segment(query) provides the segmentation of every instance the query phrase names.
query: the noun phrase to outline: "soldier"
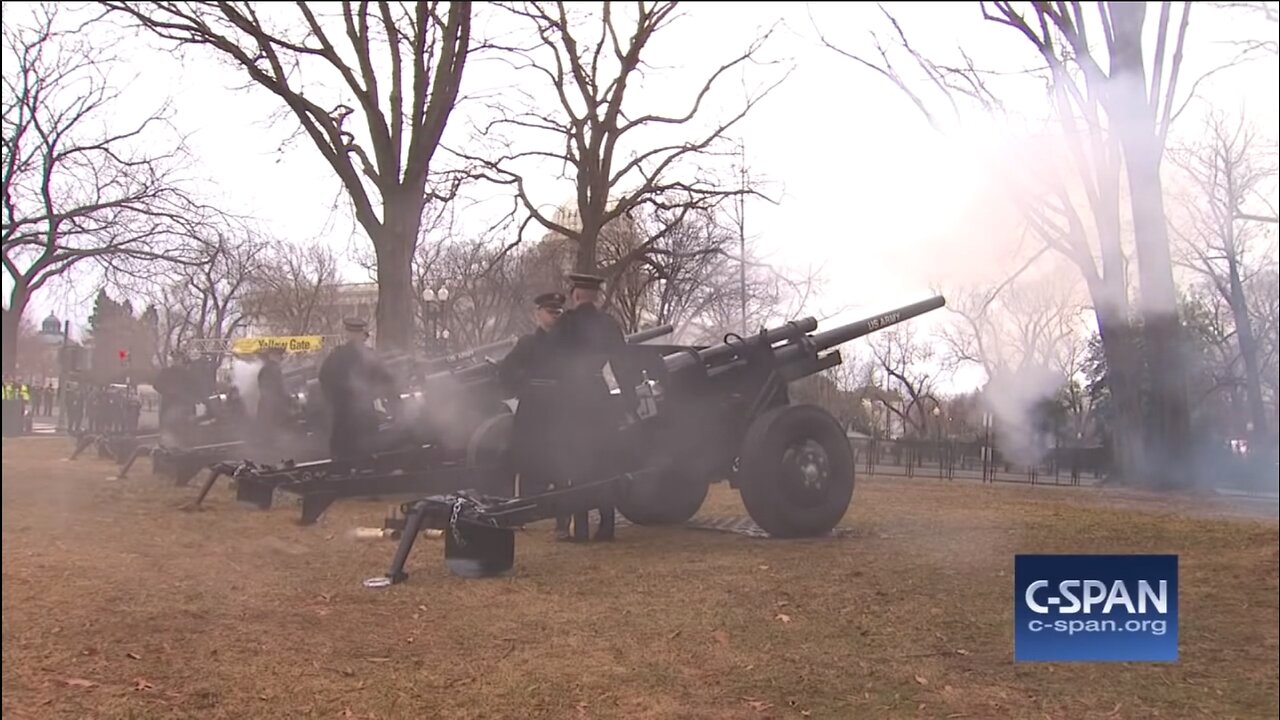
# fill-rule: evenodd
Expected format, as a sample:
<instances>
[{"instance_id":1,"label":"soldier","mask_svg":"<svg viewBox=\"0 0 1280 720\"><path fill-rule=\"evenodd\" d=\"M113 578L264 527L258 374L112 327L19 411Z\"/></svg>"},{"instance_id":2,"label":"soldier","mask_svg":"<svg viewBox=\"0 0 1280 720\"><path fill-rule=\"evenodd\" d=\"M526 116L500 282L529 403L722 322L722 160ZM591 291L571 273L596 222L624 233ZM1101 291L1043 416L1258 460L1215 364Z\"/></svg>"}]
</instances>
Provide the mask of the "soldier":
<instances>
[{"instance_id":1,"label":"soldier","mask_svg":"<svg viewBox=\"0 0 1280 720\"><path fill-rule=\"evenodd\" d=\"M546 449L552 445L551 427L554 419L552 411L555 406L555 349L551 344L549 332L562 314L566 298L562 293L543 293L534 298L535 331L522 337L499 365L499 376L509 396L518 398L518 403L512 438L511 459L520 477L520 496L548 492L555 480L555 470ZM556 531L558 539L569 539L569 518L565 516L556 519Z\"/></svg>"},{"instance_id":2,"label":"soldier","mask_svg":"<svg viewBox=\"0 0 1280 720\"><path fill-rule=\"evenodd\" d=\"M139 428L142 408L142 401L138 393L136 388L130 388L126 393L123 399L124 425L124 432L130 436L136 436Z\"/></svg>"},{"instance_id":3,"label":"soldier","mask_svg":"<svg viewBox=\"0 0 1280 720\"><path fill-rule=\"evenodd\" d=\"M350 317L343 322L348 341L332 351L322 364L319 373L319 381L331 414L330 454L333 459L350 459L368 455L374 452L379 423L378 414L374 404L378 397L398 397L391 374L370 352L365 344L369 336L364 320Z\"/></svg>"},{"instance_id":4,"label":"soldier","mask_svg":"<svg viewBox=\"0 0 1280 720\"><path fill-rule=\"evenodd\" d=\"M274 346L263 349L259 354L262 360L262 365L257 374L258 399L256 412L257 440L263 447L273 450L287 430L291 420L290 399L287 392L281 367L281 361L285 353L283 348Z\"/></svg>"},{"instance_id":5,"label":"soldier","mask_svg":"<svg viewBox=\"0 0 1280 720\"><path fill-rule=\"evenodd\" d=\"M83 388L77 385L67 387L65 399L68 416L68 433L74 435L79 435L82 429L85 411L85 392Z\"/></svg>"},{"instance_id":6,"label":"soldier","mask_svg":"<svg viewBox=\"0 0 1280 720\"><path fill-rule=\"evenodd\" d=\"M553 328L552 341L557 350L561 393L558 431L570 447L561 455L567 466L564 473L570 483L582 483L600 479L609 471L608 462L615 431L625 422L628 413L620 412L603 376L603 366L607 363L611 366L627 408L635 408L637 404L635 389L639 382L627 358L625 334L619 324L598 308L602 278L590 275L570 275L572 308L564 313ZM608 541L614 538L615 509L611 506L600 507L601 522L594 539ZM589 539L588 514L583 512L574 516L573 538L578 541Z\"/></svg>"},{"instance_id":7,"label":"soldier","mask_svg":"<svg viewBox=\"0 0 1280 720\"><path fill-rule=\"evenodd\" d=\"M160 396L159 419L162 441L167 444L178 444L187 426L194 418L197 395L196 380L192 371L190 357L180 351L174 351L171 355L171 364L159 372L153 386Z\"/></svg>"}]
</instances>

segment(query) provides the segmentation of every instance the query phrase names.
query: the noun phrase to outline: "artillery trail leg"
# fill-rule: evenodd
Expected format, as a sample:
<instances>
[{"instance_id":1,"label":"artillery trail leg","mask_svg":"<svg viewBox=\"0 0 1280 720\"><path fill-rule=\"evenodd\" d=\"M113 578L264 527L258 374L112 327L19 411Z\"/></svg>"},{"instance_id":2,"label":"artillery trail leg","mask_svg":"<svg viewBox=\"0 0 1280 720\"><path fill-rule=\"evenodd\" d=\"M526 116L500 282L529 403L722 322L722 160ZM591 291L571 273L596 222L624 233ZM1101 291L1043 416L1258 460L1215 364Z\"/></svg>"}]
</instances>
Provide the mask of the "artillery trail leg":
<instances>
[{"instance_id":1,"label":"artillery trail leg","mask_svg":"<svg viewBox=\"0 0 1280 720\"><path fill-rule=\"evenodd\" d=\"M85 435L78 438L75 449L69 457L70 460L74 460L86 449L94 442L94 437Z\"/></svg>"},{"instance_id":2,"label":"artillery trail leg","mask_svg":"<svg viewBox=\"0 0 1280 720\"><path fill-rule=\"evenodd\" d=\"M302 512L299 523L304 526L314 524L319 518L338 497L336 493L310 493L302 496Z\"/></svg>"},{"instance_id":3,"label":"artillery trail leg","mask_svg":"<svg viewBox=\"0 0 1280 720\"><path fill-rule=\"evenodd\" d=\"M210 491L218 478L223 475L218 469L210 469L209 473L192 505L194 507L199 507Z\"/></svg>"},{"instance_id":4,"label":"artillery trail leg","mask_svg":"<svg viewBox=\"0 0 1280 720\"><path fill-rule=\"evenodd\" d=\"M133 450L126 462L121 468L117 476L120 478L125 478L132 466L140 456L144 453L145 447L140 445Z\"/></svg>"},{"instance_id":5,"label":"artillery trail leg","mask_svg":"<svg viewBox=\"0 0 1280 720\"><path fill-rule=\"evenodd\" d=\"M367 587L380 587L401 583L408 579L408 575L404 570L407 559L422 528L426 512L425 508L415 508L406 514L400 541L388 572L384 578L372 578L364 582Z\"/></svg>"}]
</instances>

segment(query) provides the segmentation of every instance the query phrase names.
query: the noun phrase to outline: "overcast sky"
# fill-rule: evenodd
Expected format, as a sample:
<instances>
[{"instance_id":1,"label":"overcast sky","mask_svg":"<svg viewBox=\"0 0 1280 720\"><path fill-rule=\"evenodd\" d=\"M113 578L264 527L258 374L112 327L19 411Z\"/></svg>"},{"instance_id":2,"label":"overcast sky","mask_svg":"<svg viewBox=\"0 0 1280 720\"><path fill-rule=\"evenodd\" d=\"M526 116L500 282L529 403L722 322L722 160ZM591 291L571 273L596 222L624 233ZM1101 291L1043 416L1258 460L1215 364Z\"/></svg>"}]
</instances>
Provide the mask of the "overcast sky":
<instances>
[{"instance_id":1,"label":"overcast sky","mask_svg":"<svg viewBox=\"0 0 1280 720\"><path fill-rule=\"evenodd\" d=\"M998 220L985 158L1008 147L998 126L970 116L957 137L938 136L904 96L878 76L819 44L807 4L685 3L682 17L650 48L650 62L668 69L647 79L632 108L648 102L683 108L711 69L740 52L765 26L783 22L762 55L795 67L790 77L733 132L744 141L751 172L772 179L778 206L756 201L748 205L748 230L769 260L794 267L825 265L826 290L804 313L822 316L836 312L849 319L928 297L930 287L995 277L1008 268L1019 240L1009 223ZM337 180L306 138L280 151L281 140L296 127L289 120L269 128L264 119L279 102L264 90L234 90L243 78L196 48L182 56L137 48L123 71L137 74L126 95L135 109L145 109L173 97L176 126L185 132L199 165L193 170L214 185L230 210L251 214L278 237L326 243L345 251L353 242L366 243L339 200ZM953 58L960 43L980 66L1013 71L1035 60L1015 32L983 21L977 3L887 4L921 52ZM1279 122L1275 58L1219 74L1201 86L1199 94L1227 110L1243 112L1273 139ZM1198 7L1193 10L1183 85L1218 64L1231 50L1214 41L1255 30L1247 21ZM869 52L868 32L889 29L875 4L823 3L812 7L812 16L828 39L853 52ZM731 77L708 110L712 119L737 110L744 87L778 77L782 64ZM87 315L92 287L69 297L39 296L28 311L36 322L51 310L80 324ZM463 83L473 92L503 84L505 76L493 63L476 63ZM493 201L462 210L466 227L481 227L505 209L505 202ZM573 190L547 171L538 195L547 205L565 201ZM470 124L484 112L477 108L455 114L448 141L464 143ZM1174 134L1196 131L1198 104L1180 119ZM1021 99L1033 110L1039 102L1024 84ZM365 280L363 271L351 264L351 279ZM346 99L334 94L328 106Z\"/></svg>"}]
</instances>

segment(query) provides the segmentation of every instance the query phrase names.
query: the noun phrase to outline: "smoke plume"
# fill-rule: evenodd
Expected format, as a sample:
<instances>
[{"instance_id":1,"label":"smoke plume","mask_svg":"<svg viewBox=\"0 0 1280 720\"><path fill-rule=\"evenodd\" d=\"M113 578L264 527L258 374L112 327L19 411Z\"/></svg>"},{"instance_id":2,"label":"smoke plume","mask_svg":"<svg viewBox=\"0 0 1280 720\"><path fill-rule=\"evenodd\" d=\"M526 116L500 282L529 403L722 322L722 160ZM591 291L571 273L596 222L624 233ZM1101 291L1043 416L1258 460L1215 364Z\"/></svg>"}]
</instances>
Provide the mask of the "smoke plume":
<instances>
[{"instance_id":1,"label":"smoke plume","mask_svg":"<svg viewBox=\"0 0 1280 720\"><path fill-rule=\"evenodd\" d=\"M233 360L231 369L232 383L237 389L243 402L245 410L250 417L256 417L257 404L259 395L257 382L258 374L262 366L261 360L243 360L238 358Z\"/></svg>"}]
</instances>

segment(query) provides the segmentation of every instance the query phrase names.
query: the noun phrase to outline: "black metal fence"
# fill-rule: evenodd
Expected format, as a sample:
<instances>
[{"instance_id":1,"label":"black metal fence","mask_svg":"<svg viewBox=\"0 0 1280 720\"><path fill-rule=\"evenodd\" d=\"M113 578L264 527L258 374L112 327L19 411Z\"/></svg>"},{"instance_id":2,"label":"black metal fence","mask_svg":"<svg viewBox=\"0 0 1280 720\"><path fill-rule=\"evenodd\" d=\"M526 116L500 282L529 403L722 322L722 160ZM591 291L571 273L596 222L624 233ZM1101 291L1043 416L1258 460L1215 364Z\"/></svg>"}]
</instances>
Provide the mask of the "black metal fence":
<instances>
[{"instance_id":1,"label":"black metal fence","mask_svg":"<svg viewBox=\"0 0 1280 720\"><path fill-rule=\"evenodd\" d=\"M1052 447L1038 462L1030 464L1016 462L1006 457L1002 452L979 441L942 440L938 441L900 439L850 438L858 471L874 475L931 478L950 480L979 480L983 482L1006 482L1079 486L1097 483L1105 474L1108 459L1104 447Z\"/></svg>"}]
</instances>

